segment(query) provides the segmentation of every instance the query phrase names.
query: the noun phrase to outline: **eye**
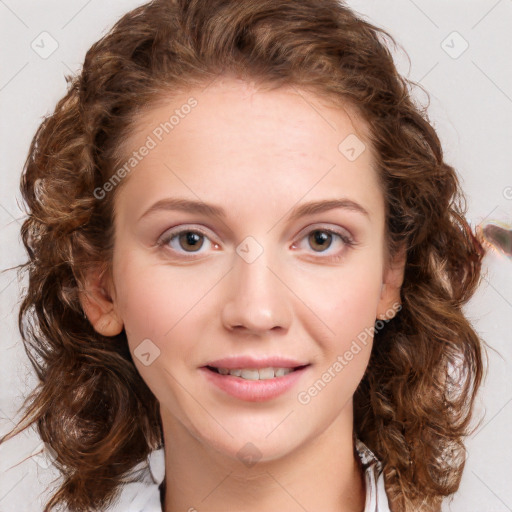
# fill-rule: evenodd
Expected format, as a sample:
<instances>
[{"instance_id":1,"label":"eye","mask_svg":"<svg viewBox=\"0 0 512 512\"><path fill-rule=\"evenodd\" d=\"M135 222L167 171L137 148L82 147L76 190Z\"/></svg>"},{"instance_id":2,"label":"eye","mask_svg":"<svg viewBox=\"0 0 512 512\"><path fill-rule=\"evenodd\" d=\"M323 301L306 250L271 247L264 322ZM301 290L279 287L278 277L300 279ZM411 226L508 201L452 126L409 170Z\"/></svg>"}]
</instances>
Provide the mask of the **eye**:
<instances>
[{"instance_id":1,"label":"eye","mask_svg":"<svg viewBox=\"0 0 512 512\"><path fill-rule=\"evenodd\" d=\"M170 247L175 253L187 253L189 254L200 253L205 244L205 240L208 240L210 245L212 245L212 243L206 234L201 230L194 228L184 229L181 226L180 229L172 230L165 233L158 242L157 245Z\"/></svg>"},{"instance_id":2,"label":"eye","mask_svg":"<svg viewBox=\"0 0 512 512\"><path fill-rule=\"evenodd\" d=\"M308 231L299 241L306 240L314 253L321 254L322 259L329 261L337 261L345 254L346 250L356 244L352 237L345 232L326 228L319 228ZM156 244L162 246L179 255L189 254L188 255L200 254L208 251L208 248L201 252L206 240L211 248L213 247L218 248L218 244L211 241L207 234L203 230L196 228L185 228L182 225L178 228L165 232ZM332 247L338 245L338 250L328 251ZM292 245L296 248L297 244Z\"/></svg>"},{"instance_id":3,"label":"eye","mask_svg":"<svg viewBox=\"0 0 512 512\"><path fill-rule=\"evenodd\" d=\"M305 240L315 253L320 254L328 253L328 255L321 257L329 260L338 260L343 256L347 249L355 245L355 242L352 237L345 232L323 228L316 228L318 229L311 230L303 237L299 240ZM332 247L337 245L339 250L328 251Z\"/></svg>"}]
</instances>

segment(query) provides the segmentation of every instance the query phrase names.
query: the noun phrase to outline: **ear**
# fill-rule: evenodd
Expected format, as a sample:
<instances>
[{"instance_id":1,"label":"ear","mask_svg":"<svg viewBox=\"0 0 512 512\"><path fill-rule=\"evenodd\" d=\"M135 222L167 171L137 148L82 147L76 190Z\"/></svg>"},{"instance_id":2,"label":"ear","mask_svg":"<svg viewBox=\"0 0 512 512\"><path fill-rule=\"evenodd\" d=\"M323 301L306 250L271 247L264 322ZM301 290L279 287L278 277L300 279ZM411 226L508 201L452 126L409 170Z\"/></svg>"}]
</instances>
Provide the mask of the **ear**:
<instances>
[{"instance_id":1,"label":"ear","mask_svg":"<svg viewBox=\"0 0 512 512\"><path fill-rule=\"evenodd\" d=\"M116 310L115 304L112 298L113 292L113 286L109 278L107 278L104 271L97 269L87 273L85 279L85 285L84 290L79 292L79 296L82 307L86 316L96 331L105 336L114 336L122 332L124 326L122 319Z\"/></svg>"},{"instance_id":2,"label":"ear","mask_svg":"<svg viewBox=\"0 0 512 512\"><path fill-rule=\"evenodd\" d=\"M377 319L388 320L393 318L398 311L401 304L400 290L403 282L406 260L406 249L403 245L397 252L392 260L388 262L383 274L383 281L381 290L381 294L377 308Z\"/></svg>"}]
</instances>

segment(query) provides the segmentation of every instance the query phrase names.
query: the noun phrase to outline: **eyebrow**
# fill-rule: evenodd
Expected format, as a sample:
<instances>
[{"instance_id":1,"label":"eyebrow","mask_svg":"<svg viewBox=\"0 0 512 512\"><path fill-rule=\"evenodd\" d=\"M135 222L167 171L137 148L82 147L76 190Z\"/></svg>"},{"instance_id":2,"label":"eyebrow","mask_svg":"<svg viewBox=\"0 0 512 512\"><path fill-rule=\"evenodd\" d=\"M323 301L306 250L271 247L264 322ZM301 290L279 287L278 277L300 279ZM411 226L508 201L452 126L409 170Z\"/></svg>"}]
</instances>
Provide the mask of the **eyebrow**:
<instances>
[{"instance_id":1,"label":"eyebrow","mask_svg":"<svg viewBox=\"0 0 512 512\"><path fill-rule=\"evenodd\" d=\"M222 218L226 218L226 211L220 206L199 201L182 198L165 198L155 203L140 216L139 221L148 216L158 211L181 211L189 213L195 213ZM339 208L359 213L369 218L370 214L363 206L356 202L347 198L313 201L295 207L288 216L288 221L293 221L304 216L320 213L334 209Z\"/></svg>"}]
</instances>

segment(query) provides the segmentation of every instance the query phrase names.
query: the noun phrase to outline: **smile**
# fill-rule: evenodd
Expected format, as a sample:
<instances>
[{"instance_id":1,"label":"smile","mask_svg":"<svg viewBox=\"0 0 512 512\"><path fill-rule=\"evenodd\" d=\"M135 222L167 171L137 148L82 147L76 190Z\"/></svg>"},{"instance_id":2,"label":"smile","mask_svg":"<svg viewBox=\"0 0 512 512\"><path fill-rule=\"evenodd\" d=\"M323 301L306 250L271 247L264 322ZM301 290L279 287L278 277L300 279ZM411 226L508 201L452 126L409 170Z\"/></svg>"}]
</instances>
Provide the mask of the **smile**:
<instances>
[{"instance_id":1,"label":"smile","mask_svg":"<svg viewBox=\"0 0 512 512\"><path fill-rule=\"evenodd\" d=\"M293 368L275 367L253 368L234 368L230 369L222 367L204 366L199 369L204 376L209 385L213 385L213 389L220 390L223 396L229 395L240 400L252 402L261 402L273 399L289 391L296 386L311 365L306 365Z\"/></svg>"},{"instance_id":2,"label":"smile","mask_svg":"<svg viewBox=\"0 0 512 512\"><path fill-rule=\"evenodd\" d=\"M249 368L233 369L212 367L208 366L209 369L223 375L229 375L248 380L263 380L272 379L278 377L282 377L296 370L296 368L279 368L275 367L257 368Z\"/></svg>"}]
</instances>

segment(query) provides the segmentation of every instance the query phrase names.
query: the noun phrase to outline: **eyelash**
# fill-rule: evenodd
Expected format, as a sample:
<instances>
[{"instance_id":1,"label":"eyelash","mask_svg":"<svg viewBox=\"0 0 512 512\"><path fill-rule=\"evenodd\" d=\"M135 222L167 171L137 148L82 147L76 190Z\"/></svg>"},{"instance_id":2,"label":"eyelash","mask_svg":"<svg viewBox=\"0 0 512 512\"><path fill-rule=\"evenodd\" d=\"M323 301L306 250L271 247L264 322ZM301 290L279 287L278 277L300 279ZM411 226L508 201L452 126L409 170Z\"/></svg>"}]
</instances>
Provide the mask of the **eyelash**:
<instances>
[{"instance_id":1,"label":"eyelash","mask_svg":"<svg viewBox=\"0 0 512 512\"><path fill-rule=\"evenodd\" d=\"M158 241L156 245L159 247L163 247L168 248L169 242L178 236L183 233L193 233L202 235L209 239L207 233L200 229L194 228L187 228L185 229L181 228L176 230L167 232ZM300 241L317 231L320 232L338 236L347 248L348 249L356 245L356 243L354 239L346 234L336 230L320 227L312 229L299 239ZM330 262L339 262L345 255L346 251L342 249L341 253L331 256L324 257L320 256L319 258ZM196 259L193 255L191 259ZM195 253L187 253L192 255Z\"/></svg>"}]
</instances>

